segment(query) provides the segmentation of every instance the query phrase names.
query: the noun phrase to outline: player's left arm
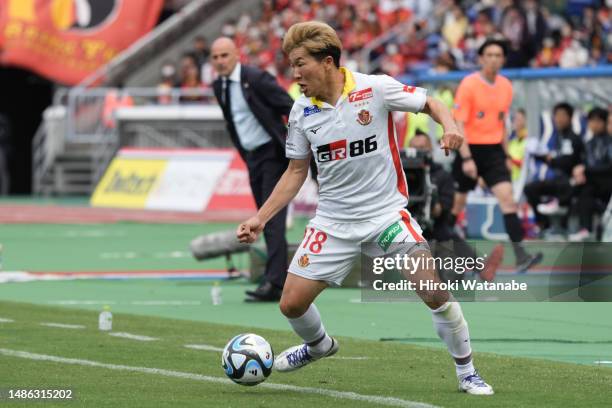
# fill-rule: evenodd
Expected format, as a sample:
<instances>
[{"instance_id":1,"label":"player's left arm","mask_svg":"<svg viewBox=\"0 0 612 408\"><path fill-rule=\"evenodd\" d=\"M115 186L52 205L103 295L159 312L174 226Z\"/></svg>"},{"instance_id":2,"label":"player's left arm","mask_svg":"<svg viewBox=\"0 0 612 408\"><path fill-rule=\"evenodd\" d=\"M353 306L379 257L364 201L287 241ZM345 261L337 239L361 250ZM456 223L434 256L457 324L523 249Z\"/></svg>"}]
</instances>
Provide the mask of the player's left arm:
<instances>
[{"instance_id":1,"label":"player's left arm","mask_svg":"<svg viewBox=\"0 0 612 408\"><path fill-rule=\"evenodd\" d=\"M382 89L384 96L384 108L389 111L418 112L423 112L430 115L433 119L443 127L444 133L440 146L444 149L448 156L450 150L457 150L463 143L463 136L454 120L450 111L441 101L426 95L426 90L418 87L405 85L391 77L386 75L381 75L378 79L378 84L382 85Z\"/></svg>"},{"instance_id":2,"label":"player's left arm","mask_svg":"<svg viewBox=\"0 0 612 408\"><path fill-rule=\"evenodd\" d=\"M460 148L463 143L464 138L459 128L454 120L450 111L442 102L435 98L428 96L422 111L423 112L429 115L444 128L444 133L439 146L445 150L446 155L448 155L450 150L456 150Z\"/></svg>"}]
</instances>

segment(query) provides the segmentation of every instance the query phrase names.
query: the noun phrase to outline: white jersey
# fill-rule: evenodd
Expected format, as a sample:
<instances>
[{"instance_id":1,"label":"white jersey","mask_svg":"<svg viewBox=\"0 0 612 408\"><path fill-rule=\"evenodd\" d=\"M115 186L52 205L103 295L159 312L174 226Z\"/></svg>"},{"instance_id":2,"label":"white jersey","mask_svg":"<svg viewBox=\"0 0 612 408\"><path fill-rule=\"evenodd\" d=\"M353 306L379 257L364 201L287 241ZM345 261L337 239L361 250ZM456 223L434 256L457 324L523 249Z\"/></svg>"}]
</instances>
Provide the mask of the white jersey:
<instances>
[{"instance_id":1,"label":"white jersey","mask_svg":"<svg viewBox=\"0 0 612 408\"><path fill-rule=\"evenodd\" d=\"M318 167L319 199L316 217L341 222L358 222L400 210L408 204L408 193L405 176L400 159L395 129L391 111L420 112L426 103L426 89L407 86L386 75L367 75L351 72L344 68L340 68L345 74L345 84L343 92L336 106L302 95L294 104L289 117L289 129L286 145L286 156L291 159L305 159L312 152Z\"/></svg>"}]
</instances>

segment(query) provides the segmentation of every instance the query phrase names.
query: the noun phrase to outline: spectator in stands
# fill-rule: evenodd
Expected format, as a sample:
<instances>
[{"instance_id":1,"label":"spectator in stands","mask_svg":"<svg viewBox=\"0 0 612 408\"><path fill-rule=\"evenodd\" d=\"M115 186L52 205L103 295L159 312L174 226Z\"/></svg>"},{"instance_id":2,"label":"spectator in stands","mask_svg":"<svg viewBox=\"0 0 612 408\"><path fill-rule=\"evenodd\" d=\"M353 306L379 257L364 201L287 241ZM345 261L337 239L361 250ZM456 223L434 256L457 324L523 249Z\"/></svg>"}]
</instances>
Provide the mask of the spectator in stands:
<instances>
[{"instance_id":1,"label":"spectator in stands","mask_svg":"<svg viewBox=\"0 0 612 408\"><path fill-rule=\"evenodd\" d=\"M293 101L287 93L268 72L252 66L239 63L239 52L237 46L230 38L220 37L213 42L211 49L212 64L220 77L213 84L214 92L223 112L232 141L248 167L251 187L258 208L267 200L278 181L287 168L288 162L285 156L286 129L283 116L288 116L293 105ZM287 212L285 207L265 225L264 232L268 256L265 273L265 279L255 291L247 291L247 301L279 301L287 274L287 242L285 236Z\"/></svg>"},{"instance_id":2,"label":"spectator in stands","mask_svg":"<svg viewBox=\"0 0 612 408\"><path fill-rule=\"evenodd\" d=\"M197 60L193 53L184 53L180 62L180 81L179 86L181 89L182 93L179 99L182 103L195 103L202 102L206 100L204 93L206 87L201 80L200 75L200 71L197 64Z\"/></svg>"},{"instance_id":3,"label":"spectator in stands","mask_svg":"<svg viewBox=\"0 0 612 408\"><path fill-rule=\"evenodd\" d=\"M527 130L526 115L524 109L520 108L515 113L513 118L512 131L508 140L508 144L507 148L510 161L511 173L511 180L514 182L519 179L523 162L525 151L525 146L527 138Z\"/></svg>"},{"instance_id":4,"label":"spectator in stands","mask_svg":"<svg viewBox=\"0 0 612 408\"><path fill-rule=\"evenodd\" d=\"M114 88L108 91L105 97L103 111L103 122L106 128L111 129L116 126L115 114L117 109L123 107L129 107L134 105L133 98L124 89L124 83L119 83L116 88Z\"/></svg>"},{"instance_id":5,"label":"spectator in stands","mask_svg":"<svg viewBox=\"0 0 612 408\"><path fill-rule=\"evenodd\" d=\"M553 67L558 65L562 50L555 43L554 39L551 37L546 37L543 41L542 47L535 60L533 65L536 67Z\"/></svg>"},{"instance_id":6,"label":"spectator in stands","mask_svg":"<svg viewBox=\"0 0 612 408\"><path fill-rule=\"evenodd\" d=\"M210 54L210 52L206 38L202 36L196 36L193 41L193 53L195 57L197 65L200 69L206 62L207 64Z\"/></svg>"},{"instance_id":7,"label":"spectator in stands","mask_svg":"<svg viewBox=\"0 0 612 408\"><path fill-rule=\"evenodd\" d=\"M576 68L584 66L587 64L589 58L589 54L587 49L583 46L578 38L574 38L571 42L569 46L565 48L561 54L559 61L559 66L562 68Z\"/></svg>"},{"instance_id":8,"label":"spectator in stands","mask_svg":"<svg viewBox=\"0 0 612 408\"><path fill-rule=\"evenodd\" d=\"M579 217L580 229L569 236L570 241L584 241L590 237L592 230L593 214L601 213L609 202L612 191L612 137L608 133L606 128L609 114L606 109L594 108L588 113L588 127L593 136L585 145L585 157L584 164L580 164L574 167L572 174L574 183L577 187L577 193L578 199L577 206Z\"/></svg>"},{"instance_id":9,"label":"spectator in stands","mask_svg":"<svg viewBox=\"0 0 612 408\"><path fill-rule=\"evenodd\" d=\"M508 41L509 47L505 67L514 68L527 66L529 60L528 49L526 20L519 7L510 6L504 11L501 23L501 32Z\"/></svg>"},{"instance_id":10,"label":"spectator in stands","mask_svg":"<svg viewBox=\"0 0 612 408\"><path fill-rule=\"evenodd\" d=\"M168 104L172 103L172 91L176 85L176 69L173 63L167 60L162 66L161 71L161 82L157 85L158 103L161 104Z\"/></svg>"},{"instance_id":11,"label":"spectator in stands","mask_svg":"<svg viewBox=\"0 0 612 408\"><path fill-rule=\"evenodd\" d=\"M463 39L466 33L469 22L461 6L454 4L451 9L452 12L446 15L444 23L441 31L444 38L450 47L456 48Z\"/></svg>"},{"instance_id":12,"label":"spectator in stands","mask_svg":"<svg viewBox=\"0 0 612 408\"><path fill-rule=\"evenodd\" d=\"M528 202L534 211L536 223L542 232L550 226L548 216L559 212L560 206L569 206L572 193L572 188L570 182L572 175L572 170L581 163L584 147L581 138L573 132L571 123L574 111L573 107L567 103L558 103L553 110L553 120L556 143L551 152L545 155L534 155L535 159L546 163L552 171L553 175L550 179L533 181L525 186L524 192ZM548 203L542 204L542 199L546 197L549 199Z\"/></svg>"}]
</instances>

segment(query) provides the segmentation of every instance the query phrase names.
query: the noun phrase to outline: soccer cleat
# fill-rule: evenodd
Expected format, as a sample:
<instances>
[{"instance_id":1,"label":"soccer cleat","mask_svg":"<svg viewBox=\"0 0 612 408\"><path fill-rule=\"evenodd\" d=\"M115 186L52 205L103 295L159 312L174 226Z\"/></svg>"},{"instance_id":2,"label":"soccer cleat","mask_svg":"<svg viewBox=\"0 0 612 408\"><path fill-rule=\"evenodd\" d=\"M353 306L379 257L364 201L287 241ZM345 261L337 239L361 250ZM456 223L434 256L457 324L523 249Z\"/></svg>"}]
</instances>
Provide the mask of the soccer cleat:
<instances>
[{"instance_id":1,"label":"soccer cleat","mask_svg":"<svg viewBox=\"0 0 612 408\"><path fill-rule=\"evenodd\" d=\"M476 370L473 374L464 377L460 379L459 384L459 389L461 392L465 392L472 395L493 395L494 391L492 387L483 380Z\"/></svg>"},{"instance_id":2,"label":"soccer cleat","mask_svg":"<svg viewBox=\"0 0 612 408\"><path fill-rule=\"evenodd\" d=\"M284 351L277 356L274 362L274 369L281 372L288 372L296 370L303 367L308 364L319 359L332 356L338 351L339 347L338 342L332 337L332 345L329 351L320 357L314 357L309 353L307 344L294 346Z\"/></svg>"},{"instance_id":3,"label":"soccer cleat","mask_svg":"<svg viewBox=\"0 0 612 408\"><path fill-rule=\"evenodd\" d=\"M518 273L525 273L530 268L542 261L543 255L541 252L537 252L535 255L529 254L522 259L517 262L516 267Z\"/></svg>"}]
</instances>

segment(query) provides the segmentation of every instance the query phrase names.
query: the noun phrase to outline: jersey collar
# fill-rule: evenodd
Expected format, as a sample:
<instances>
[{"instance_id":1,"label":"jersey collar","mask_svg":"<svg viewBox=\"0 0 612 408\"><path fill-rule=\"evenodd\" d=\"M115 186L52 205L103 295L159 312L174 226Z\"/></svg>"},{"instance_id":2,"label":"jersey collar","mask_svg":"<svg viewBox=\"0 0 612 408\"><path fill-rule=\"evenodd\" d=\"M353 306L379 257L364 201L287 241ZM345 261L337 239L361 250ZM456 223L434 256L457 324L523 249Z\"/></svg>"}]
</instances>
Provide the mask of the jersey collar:
<instances>
[{"instance_id":1,"label":"jersey collar","mask_svg":"<svg viewBox=\"0 0 612 408\"><path fill-rule=\"evenodd\" d=\"M340 67L339 70L344 74L345 80L343 90L341 97L341 100L345 99L348 95L356 86L356 84L353 77L352 72L345 67ZM323 107L324 102L315 97L311 97L311 101L313 105L315 105L319 108Z\"/></svg>"}]
</instances>

